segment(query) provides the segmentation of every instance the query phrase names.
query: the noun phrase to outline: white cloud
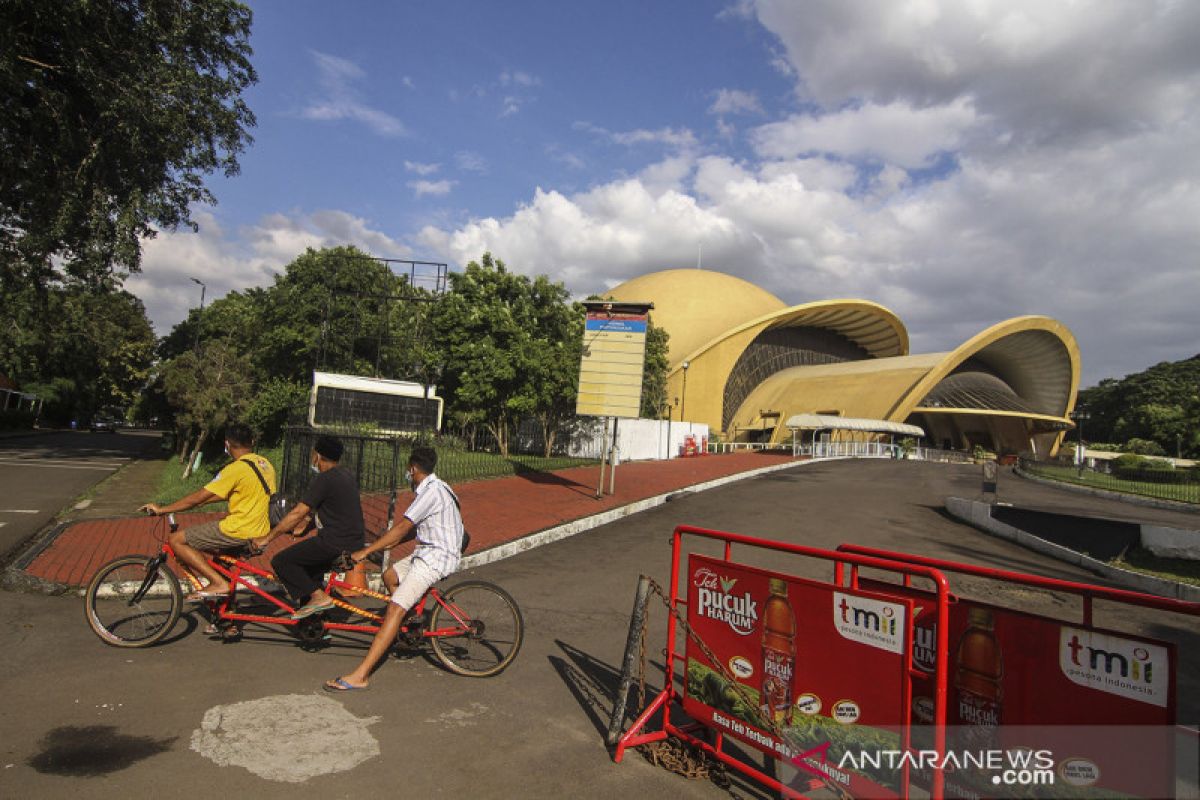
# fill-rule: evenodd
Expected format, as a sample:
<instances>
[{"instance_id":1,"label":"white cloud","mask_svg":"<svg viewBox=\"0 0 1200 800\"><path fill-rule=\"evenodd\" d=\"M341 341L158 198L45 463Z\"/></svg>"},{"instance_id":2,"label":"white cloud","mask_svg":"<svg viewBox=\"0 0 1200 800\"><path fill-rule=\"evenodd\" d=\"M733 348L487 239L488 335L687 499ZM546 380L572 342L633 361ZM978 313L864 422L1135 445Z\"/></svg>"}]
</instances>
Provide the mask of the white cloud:
<instances>
[{"instance_id":1,"label":"white cloud","mask_svg":"<svg viewBox=\"0 0 1200 800\"><path fill-rule=\"evenodd\" d=\"M908 168L920 168L940 153L958 149L966 135L979 121L969 100L960 98L948 104L919 109L899 101L884 105L869 104L819 116L793 116L784 121L763 125L752 132L751 138L760 155L770 158L790 158L811 153L833 154L848 158L878 159Z\"/></svg>"},{"instance_id":2,"label":"white cloud","mask_svg":"<svg viewBox=\"0 0 1200 800\"><path fill-rule=\"evenodd\" d=\"M415 196L419 198L427 195L438 196L443 196L448 194L456 183L455 181L447 180L430 181L426 180L419 180L417 181L411 181L407 184L414 192Z\"/></svg>"},{"instance_id":3,"label":"white cloud","mask_svg":"<svg viewBox=\"0 0 1200 800\"><path fill-rule=\"evenodd\" d=\"M199 231L160 231L155 238L143 240L142 271L126 280L125 287L144 302L149 317L160 335L165 334L199 304L200 287L190 281L193 277L205 284L205 303L210 303L231 291L270 285L289 263L310 247L319 248L350 244L379 257L408 258L413 254L408 247L372 227L367 220L339 210L324 210L306 214L273 214L265 216L255 224L232 233L224 229L209 210L197 209L192 212Z\"/></svg>"},{"instance_id":4,"label":"white cloud","mask_svg":"<svg viewBox=\"0 0 1200 800\"><path fill-rule=\"evenodd\" d=\"M436 163L424 163L408 161L404 161L404 168L408 171L423 176L427 176L436 172L440 169L440 164Z\"/></svg>"},{"instance_id":5,"label":"white cloud","mask_svg":"<svg viewBox=\"0 0 1200 800\"><path fill-rule=\"evenodd\" d=\"M576 130L583 131L605 140L629 147L646 144L658 144L680 149L695 149L698 142L693 132L685 128L678 129L667 127L655 130L643 129L615 132L586 121L576 121L572 127Z\"/></svg>"},{"instance_id":6,"label":"white cloud","mask_svg":"<svg viewBox=\"0 0 1200 800\"><path fill-rule=\"evenodd\" d=\"M526 72L518 70L507 70L501 73L499 80L501 85L506 86L534 87L541 85L542 81L536 76Z\"/></svg>"},{"instance_id":7,"label":"white cloud","mask_svg":"<svg viewBox=\"0 0 1200 800\"><path fill-rule=\"evenodd\" d=\"M760 114L764 113L756 93L733 89L720 89L716 91L714 100L708 111L712 114L722 115L741 114Z\"/></svg>"},{"instance_id":8,"label":"white cloud","mask_svg":"<svg viewBox=\"0 0 1200 800\"><path fill-rule=\"evenodd\" d=\"M310 101L299 113L303 118L322 121L350 120L362 123L380 136L397 136L405 134L405 127L398 118L364 102L360 91L353 85L366 78L366 73L357 65L346 59L312 50L312 55L319 72L318 82L322 90L321 94Z\"/></svg>"},{"instance_id":9,"label":"white cloud","mask_svg":"<svg viewBox=\"0 0 1200 800\"><path fill-rule=\"evenodd\" d=\"M485 158L477 152L469 151L461 151L455 154L455 161L458 168L463 171L484 174L488 172L488 164Z\"/></svg>"}]
</instances>

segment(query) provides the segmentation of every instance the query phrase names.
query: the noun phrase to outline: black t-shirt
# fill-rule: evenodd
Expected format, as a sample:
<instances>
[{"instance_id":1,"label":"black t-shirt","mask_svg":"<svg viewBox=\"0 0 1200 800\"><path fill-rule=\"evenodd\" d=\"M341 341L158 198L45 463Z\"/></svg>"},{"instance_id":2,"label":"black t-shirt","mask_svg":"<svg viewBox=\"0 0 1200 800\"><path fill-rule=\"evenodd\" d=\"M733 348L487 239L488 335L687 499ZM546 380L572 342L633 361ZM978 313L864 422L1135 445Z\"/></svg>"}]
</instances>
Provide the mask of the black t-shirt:
<instances>
[{"instance_id":1,"label":"black t-shirt","mask_svg":"<svg viewBox=\"0 0 1200 800\"><path fill-rule=\"evenodd\" d=\"M364 525L359 492L355 478L347 468L337 466L314 477L305 491L301 501L317 513L320 523L318 537L331 546L343 550L356 550L364 546Z\"/></svg>"}]
</instances>

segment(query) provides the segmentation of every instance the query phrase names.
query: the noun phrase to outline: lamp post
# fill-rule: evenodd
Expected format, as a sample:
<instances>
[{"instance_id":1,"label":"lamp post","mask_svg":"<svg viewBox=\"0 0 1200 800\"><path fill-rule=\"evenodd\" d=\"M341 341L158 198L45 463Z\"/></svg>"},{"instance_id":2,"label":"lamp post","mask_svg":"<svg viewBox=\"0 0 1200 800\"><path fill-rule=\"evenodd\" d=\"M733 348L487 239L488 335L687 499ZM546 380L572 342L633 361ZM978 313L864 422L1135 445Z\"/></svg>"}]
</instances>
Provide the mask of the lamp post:
<instances>
[{"instance_id":1,"label":"lamp post","mask_svg":"<svg viewBox=\"0 0 1200 800\"><path fill-rule=\"evenodd\" d=\"M1090 418L1090 414L1085 409L1076 409L1072 414L1072 418L1076 421L1077 425L1078 442L1077 449L1077 471L1078 477L1082 477L1086 460L1083 439L1083 422Z\"/></svg>"},{"instance_id":2,"label":"lamp post","mask_svg":"<svg viewBox=\"0 0 1200 800\"><path fill-rule=\"evenodd\" d=\"M193 349L197 350L200 336L200 326L204 308L206 289L206 284L198 279L191 277L191 281L202 287L199 310L197 318Z\"/></svg>"},{"instance_id":3,"label":"lamp post","mask_svg":"<svg viewBox=\"0 0 1200 800\"><path fill-rule=\"evenodd\" d=\"M682 422L685 418L686 400L686 383L688 370L690 366L690 362L686 360L682 362L683 377L682 388L681 420Z\"/></svg>"}]
</instances>

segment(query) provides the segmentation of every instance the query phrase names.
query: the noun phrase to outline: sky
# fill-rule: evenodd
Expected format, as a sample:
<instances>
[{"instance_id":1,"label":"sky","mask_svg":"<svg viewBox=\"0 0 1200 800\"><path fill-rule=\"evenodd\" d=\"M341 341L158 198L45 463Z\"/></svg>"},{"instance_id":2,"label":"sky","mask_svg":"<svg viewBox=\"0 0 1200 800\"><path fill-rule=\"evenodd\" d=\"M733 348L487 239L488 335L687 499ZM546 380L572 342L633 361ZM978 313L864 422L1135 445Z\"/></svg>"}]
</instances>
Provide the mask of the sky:
<instances>
[{"instance_id":1,"label":"sky","mask_svg":"<svg viewBox=\"0 0 1200 800\"><path fill-rule=\"evenodd\" d=\"M268 285L304 248L353 244L378 257L445 262L455 271L489 251L519 273L551 276L581 298L653 270L702 266L754 282L791 304L838 298L868 299L892 309L908 327L912 353L946 352L996 322L1026 314L1049 315L1068 326L1081 346L1083 387L1200 352L1200 2L1171 1L923 0L686 0L358 2L255 0L252 43L259 81L245 96L259 120L237 176L208 178L218 205L192 208L199 230L164 231L144 244L143 271L126 282L163 335L201 301L193 277L206 283L206 303L232 290Z\"/></svg>"}]
</instances>

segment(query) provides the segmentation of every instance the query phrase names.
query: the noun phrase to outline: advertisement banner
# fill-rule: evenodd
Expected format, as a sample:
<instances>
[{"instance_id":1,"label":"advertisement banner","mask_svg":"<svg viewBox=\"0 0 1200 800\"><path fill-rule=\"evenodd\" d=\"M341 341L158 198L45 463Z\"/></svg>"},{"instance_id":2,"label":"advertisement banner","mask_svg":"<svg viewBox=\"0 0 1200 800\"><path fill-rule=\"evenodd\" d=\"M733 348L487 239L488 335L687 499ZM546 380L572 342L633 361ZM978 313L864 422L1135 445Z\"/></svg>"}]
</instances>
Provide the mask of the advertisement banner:
<instances>
[{"instance_id":1,"label":"advertisement banner","mask_svg":"<svg viewBox=\"0 0 1200 800\"><path fill-rule=\"evenodd\" d=\"M950 606L948 638L950 663L947 712L948 746L952 751L1029 750L1054 754L1058 793L1041 796L1086 797L1117 794L1129 797L1172 797L1174 782L1173 750L1156 734L1174 725L1176 652L1173 644L1031 614L962 598ZM872 590L911 598L916 603L913 636L914 673L911 720L915 726L930 726L933 721L933 673L935 665L936 617L931 593L864 580L859 584ZM990 787L966 785L947 772L947 796L997 796ZM1121 726L1127 731L1142 725L1143 735L1133 738L1099 735L1080 737L1080 730L1104 731L1106 726ZM918 741L914 732L914 747L932 747L931 743ZM1026 786L1026 796L1040 796Z\"/></svg>"},{"instance_id":2,"label":"advertisement banner","mask_svg":"<svg viewBox=\"0 0 1200 800\"><path fill-rule=\"evenodd\" d=\"M709 652L687 637L683 707L692 718L773 756L809 776L818 773L842 785L856 796L896 797L900 789L897 771L865 763L840 769L844 754L868 748L896 750L901 744L899 729L908 703L906 675L914 605L910 599L876 592L853 590L692 554L687 563L687 621Z\"/></svg>"}]
</instances>

